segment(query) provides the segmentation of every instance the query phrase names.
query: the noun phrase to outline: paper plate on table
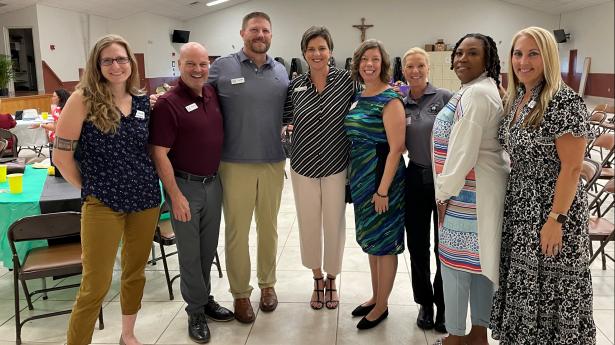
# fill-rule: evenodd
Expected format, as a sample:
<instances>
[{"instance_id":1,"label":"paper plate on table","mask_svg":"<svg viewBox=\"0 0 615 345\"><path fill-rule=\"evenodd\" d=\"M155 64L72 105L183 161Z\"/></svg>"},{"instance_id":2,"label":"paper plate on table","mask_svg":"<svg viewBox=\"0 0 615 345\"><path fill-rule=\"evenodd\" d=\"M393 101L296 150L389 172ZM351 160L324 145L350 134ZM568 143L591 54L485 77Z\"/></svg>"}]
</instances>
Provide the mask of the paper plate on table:
<instances>
[{"instance_id":1,"label":"paper plate on table","mask_svg":"<svg viewBox=\"0 0 615 345\"><path fill-rule=\"evenodd\" d=\"M32 164L32 168L39 169L47 169L51 166L50 165L49 163L39 162L40 163L36 163Z\"/></svg>"}]
</instances>

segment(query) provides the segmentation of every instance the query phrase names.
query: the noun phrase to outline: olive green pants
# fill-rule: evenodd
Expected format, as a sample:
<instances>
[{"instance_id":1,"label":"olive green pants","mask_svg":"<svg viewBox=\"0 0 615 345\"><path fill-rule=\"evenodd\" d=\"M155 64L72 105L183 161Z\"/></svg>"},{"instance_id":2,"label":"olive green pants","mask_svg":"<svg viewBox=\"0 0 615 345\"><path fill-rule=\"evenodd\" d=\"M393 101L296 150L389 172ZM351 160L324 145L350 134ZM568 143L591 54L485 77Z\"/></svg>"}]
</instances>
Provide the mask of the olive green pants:
<instances>
[{"instance_id":1,"label":"olive green pants","mask_svg":"<svg viewBox=\"0 0 615 345\"><path fill-rule=\"evenodd\" d=\"M82 257L82 278L80 288L70 318L67 335L67 345L78 345L90 343L100 308L112 282L113 270L115 260L120 241L122 241L121 258L121 279L120 298L122 314L127 315L136 314L140 307L145 281L144 268L150 252L158 215L158 208L153 208L138 212L130 213L115 212L94 197L88 196L82 206L81 231Z\"/></svg>"}]
</instances>

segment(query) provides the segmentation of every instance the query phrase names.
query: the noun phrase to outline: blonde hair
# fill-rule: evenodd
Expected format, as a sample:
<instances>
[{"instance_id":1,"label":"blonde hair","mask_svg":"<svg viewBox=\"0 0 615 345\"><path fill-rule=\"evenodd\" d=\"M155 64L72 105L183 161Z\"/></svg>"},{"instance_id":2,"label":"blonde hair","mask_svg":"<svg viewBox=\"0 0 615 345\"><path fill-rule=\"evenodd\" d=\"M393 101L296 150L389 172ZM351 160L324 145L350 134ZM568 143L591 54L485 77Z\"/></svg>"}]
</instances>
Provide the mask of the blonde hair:
<instances>
[{"instance_id":1,"label":"blonde hair","mask_svg":"<svg viewBox=\"0 0 615 345\"><path fill-rule=\"evenodd\" d=\"M552 97L559 91L562 86L559 55L556 41L551 32L539 27L528 27L517 32L512 39L511 48L509 56L507 90L505 99L505 103L506 112L510 112L518 93L517 89L521 83L514 73L512 65L512 56L516 42L520 37L524 36L531 37L536 43L540 52L544 68L543 74L544 84L536 105L530 112L523 121L522 125L528 127L538 127L542 121L545 112ZM527 93L532 90L526 90Z\"/></svg>"},{"instance_id":2,"label":"blonde hair","mask_svg":"<svg viewBox=\"0 0 615 345\"><path fill-rule=\"evenodd\" d=\"M136 60L126 40L117 35L110 34L102 37L96 43L89 54L84 74L75 89L82 93L87 110L86 121L91 121L102 133L115 133L120 124L121 114L113 100L113 96L107 82L101 71L100 62L100 53L106 48L115 43L121 45L126 51L130 62L131 74L126 82L126 92L135 95L143 95L144 91L139 88L139 77Z\"/></svg>"},{"instance_id":3,"label":"blonde hair","mask_svg":"<svg viewBox=\"0 0 615 345\"><path fill-rule=\"evenodd\" d=\"M419 47L415 47L408 49L404 54L401 61L403 65L402 68L405 66L406 60L408 56L417 54L422 55L425 59L427 66L430 66L430 59L428 53L423 49Z\"/></svg>"}]
</instances>

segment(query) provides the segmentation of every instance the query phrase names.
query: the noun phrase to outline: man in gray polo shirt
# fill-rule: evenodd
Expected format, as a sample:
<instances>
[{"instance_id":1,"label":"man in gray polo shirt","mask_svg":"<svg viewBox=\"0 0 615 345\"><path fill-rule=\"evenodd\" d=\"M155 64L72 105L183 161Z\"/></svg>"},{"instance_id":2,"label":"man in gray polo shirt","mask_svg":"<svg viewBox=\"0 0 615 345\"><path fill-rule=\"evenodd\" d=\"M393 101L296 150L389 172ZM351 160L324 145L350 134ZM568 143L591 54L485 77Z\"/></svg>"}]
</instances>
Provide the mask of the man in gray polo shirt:
<instances>
[{"instance_id":1,"label":"man in gray polo shirt","mask_svg":"<svg viewBox=\"0 0 615 345\"><path fill-rule=\"evenodd\" d=\"M261 294L259 308L264 311L272 311L278 306L274 287L276 280L277 218L283 185L285 158L280 139L283 109L289 81L284 67L266 54L271 43L271 21L266 13L254 12L244 16L240 33L245 45L239 52L217 59L211 66L208 82L217 89L224 121L224 142L219 172L223 188L223 210L225 221L225 242L227 274L234 299L235 316L238 321L246 323L254 322L255 316L249 298L253 289L249 282L251 273L250 257L248 246L250 224L254 213L257 227L257 275Z\"/></svg>"}]
</instances>

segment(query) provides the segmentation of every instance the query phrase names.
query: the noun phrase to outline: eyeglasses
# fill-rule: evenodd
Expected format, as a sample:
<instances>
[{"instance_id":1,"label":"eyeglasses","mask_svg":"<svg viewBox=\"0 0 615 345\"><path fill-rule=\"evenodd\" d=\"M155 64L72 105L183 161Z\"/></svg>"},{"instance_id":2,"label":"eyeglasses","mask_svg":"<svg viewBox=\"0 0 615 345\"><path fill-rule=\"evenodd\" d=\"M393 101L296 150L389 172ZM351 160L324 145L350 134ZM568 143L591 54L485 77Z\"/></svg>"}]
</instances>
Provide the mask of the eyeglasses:
<instances>
[{"instance_id":1,"label":"eyeglasses","mask_svg":"<svg viewBox=\"0 0 615 345\"><path fill-rule=\"evenodd\" d=\"M105 58L100 60L100 65L105 66L111 66L115 60L118 64L126 64L130 62L130 59L127 57L119 57L115 58Z\"/></svg>"}]
</instances>

